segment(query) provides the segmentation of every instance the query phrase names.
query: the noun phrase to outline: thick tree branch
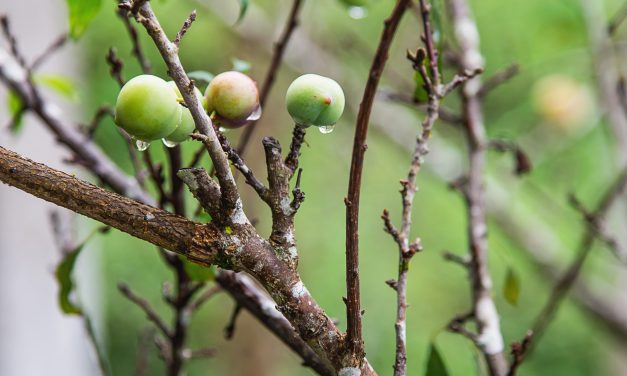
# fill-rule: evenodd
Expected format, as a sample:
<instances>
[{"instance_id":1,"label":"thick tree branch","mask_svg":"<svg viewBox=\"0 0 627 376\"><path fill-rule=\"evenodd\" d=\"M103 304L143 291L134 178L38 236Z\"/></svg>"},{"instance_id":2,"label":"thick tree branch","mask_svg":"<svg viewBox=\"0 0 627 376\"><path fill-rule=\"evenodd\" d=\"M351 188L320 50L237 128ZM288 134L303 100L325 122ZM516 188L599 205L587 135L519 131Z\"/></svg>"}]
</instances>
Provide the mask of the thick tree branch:
<instances>
[{"instance_id":1,"label":"thick tree branch","mask_svg":"<svg viewBox=\"0 0 627 376\"><path fill-rule=\"evenodd\" d=\"M359 205L362 172L366 147L366 141L373 104L379 82L388 58L388 53L398 26L405 12L412 2L408 0L398 0L390 16L386 21L377 50L373 59L357 118L354 140L347 198L345 199L346 209L346 273L347 295L347 331L346 356L345 363L346 367L362 368L362 360L364 356L364 346L362 337L359 274L359 237L358 233Z\"/></svg>"}]
</instances>

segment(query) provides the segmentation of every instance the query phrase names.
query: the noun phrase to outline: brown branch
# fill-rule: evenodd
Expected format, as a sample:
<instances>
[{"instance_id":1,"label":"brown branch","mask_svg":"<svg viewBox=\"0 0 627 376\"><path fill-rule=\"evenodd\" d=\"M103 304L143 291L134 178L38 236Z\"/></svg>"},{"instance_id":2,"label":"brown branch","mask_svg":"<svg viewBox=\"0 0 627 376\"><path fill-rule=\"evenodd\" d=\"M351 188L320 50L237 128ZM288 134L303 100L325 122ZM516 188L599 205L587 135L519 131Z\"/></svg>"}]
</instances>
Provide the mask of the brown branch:
<instances>
[{"instance_id":1,"label":"brown branch","mask_svg":"<svg viewBox=\"0 0 627 376\"><path fill-rule=\"evenodd\" d=\"M110 67L110 74L116 81L120 87L124 86L125 82L122 73L123 65L123 61L118 57L116 48L111 47L108 51L106 56L106 60Z\"/></svg>"},{"instance_id":2,"label":"brown branch","mask_svg":"<svg viewBox=\"0 0 627 376\"><path fill-rule=\"evenodd\" d=\"M68 41L69 37L67 33L65 33L54 40L52 44L47 47L39 56L35 58L30 66L29 70L34 71L39 68L42 64Z\"/></svg>"},{"instance_id":3,"label":"brown branch","mask_svg":"<svg viewBox=\"0 0 627 376\"><path fill-rule=\"evenodd\" d=\"M119 8L118 14L122 20L126 29L131 40L132 46L132 53L136 58L141 68L144 73L151 73L151 66L150 62L146 57L141 46L137 30L131 22L129 15L129 9L121 5ZM143 2L141 1L135 1L134 4L139 5Z\"/></svg>"},{"instance_id":4,"label":"brown branch","mask_svg":"<svg viewBox=\"0 0 627 376\"><path fill-rule=\"evenodd\" d=\"M190 14L177 34L174 41L174 45L178 47L179 46L182 39L189 29L194 21L195 21L197 15L196 10L193 10L191 14Z\"/></svg>"},{"instance_id":5,"label":"brown branch","mask_svg":"<svg viewBox=\"0 0 627 376\"><path fill-rule=\"evenodd\" d=\"M135 15L136 20L142 24L154 42L168 68L168 73L175 83L180 91L200 133L208 138L203 142L214 164L216 175L220 183L223 209L232 220L247 221L241 207L241 203L235 182L225 154L222 149L209 117L202 107L201 99L196 94L193 83L187 76L178 56L178 48L169 40L152 10L149 2L145 2L138 6L138 11ZM125 8L129 4L121 2L120 7Z\"/></svg>"},{"instance_id":6,"label":"brown branch","mask_svg":"<svg viewBox=\"0 0 627 376\"><path fill-rule=\"evenodd\" d=\"M0 15L0 28L4 36L8 43L10 48L11 54L21 67L27 67L26 60L22 55L17 45L17 41L11 30L9 19L6 15Z\"/></svg>"},{"instance_id":7,"label":"brown branch","mask_svg":"<svg viewBox=\"0 0 627 376\"><path fill-rule=\"evenodd\" d=\"M518 367L522 364L527 354L534 335L533 331L528 331L527 333L521 342L516 342L512 343L511 348L511 352L513 359L512 363L506 376L515 376L517 372Z\"/></svg>"},{"instance_id":8,"label":"brown branch","mask_svg":"<svg viewBox=\"0 0 627 376\"><path fill-rule=\"evenodd\" d=\"M40 164L32 162L0 147L0 180L41 198L99 221L159 246L181 254L194 262L206 265L216 262L220 267L248 271L268 290L280 310L297 330L299 334L319 356L329 362L337 371L343 367L342 356L340 351L344 337L310 294L294 270L277 258L271 245L257 234L251 224L232 224L230 234L213 223L202 225L190 221L184 218L112 193ZM366 372L361 375L377 375L364 359Z\"/></svg>"},{"instance_id":9,"label":"brown branch","mask_svg":"<svg viewBox=\"0 0 627 376\"><path fill-rule=\"evenodd\" d=\"M484 178L487 141L483 120L482 100L478 95L481 83L478 76L463 83L461 93L465 127L469 148L470 165L465 199L467 204L468 230L471 260L471 286L474 320L478 328L476 343L482 352L487 364L491 376L504 376L509 368L504 352L504 347L497 310L491 294L492 281L488 267L488 252ZM447 4L458 44L461 51L459 62L461 71L473 71L483 66L483 59L479 47L479 34L468 4L466 0L448 0Z\"/></svg>"},{"instance_id":10,"label":"brown branch","mask_svg":"<svg viewBox=\"0 0 627 376\"><path fill-rule=\"evenodd\" d=\"M275 308L275 303L265 295L259 292L251 280L244 275L226 271L221 271L218 275L216 279L220 286L230 293L237 303L248 311L290 348L295 352L300 355L304 362L304 366L310 367L320 375L325 376L331 376L336 374L328 365L321 361L317 354L300 337L294 330L292 326Z\"/></svg>"},{"instance_id":11,"label":"brown branch","mask_svg":"<svg viewBox=\"0 0 627 376\"><path fill-rule=\"evenodd\" d=\"M482 85L477 94L480 97L484 97L498 87L503 84L510 80L519 73L520 69L518 64L513 64L502 70L487 78L485 82Z\"/></svg>"},{"instance_id":12,"label":"brown branch","mask_svg":"<svg viewBox=\"0 0 627 376\"><path fill-rule=\"evenodd\" d=\"M271 62L266 74L261 90L259 98L260 104L263 107L266 103L268 97L274 82L286 48L289 41L295 29L298 25L298 16L304 0L293 0L292 6L286 23L283 30L282 34L276 44L275 44ZM237 148L239 154L243 156L247 146L255 129L255 125L258 120L247 125L241 136L239 144Z\"/></svg>"},{"instance_id":13,"label":"brown branch","mask_svg":"<svg viewBox=\"0 0 627 376\"><path fill-rule=\"evenodd\" d=\"M68 147L87 168L106 184L116 191L136 200L150 204L155 202L138 184L134 179L121 172L97 147L86 135L74 128L63 123L60 118L60 110L53 104L43 99L38 90L28 79L28 75L24 68L14 63L4 49L0 47L0 79L20 98L21 102L39 118L56 137L59 142Z\"/></svg>"},{"instance_id":14,"label":"brown branch","mask_svg":"<svg viewBox=\"0 0 627 376\"><path fill-rule=\"evenodd\" d=\"M586 260L592 249L595 238L596 232L594 228L588 227L579 245L576 258L555 284L545 305L534 322L532 329L534 336L534 341L529 352L535 347L563 301L577 279ZM598 219L604 218L614 202L616 201L625 190L627 186L627 167L621 173L615 182L607 191L591 215Z\"/></svg>"},{"instance_id":15,"label":"brown branch","mask_svg":"<svg viewBox=\"0 0 627 376\"><path fill-rule=\"evenodd\" d=\"M363 368L362 361L364 357L364 346L362 337L359 277L359 247L358 224L361 181L369 121L373 103L381 76L388 58L388 53L398 27L403 15L412 2L408 0L398 0L390 16L386 21L377 50L373 59L357 118L354 140L347 198L345 199L346 209L346 273L347 295L347 330L345 367Z\"/></svg>"}]
</instances>

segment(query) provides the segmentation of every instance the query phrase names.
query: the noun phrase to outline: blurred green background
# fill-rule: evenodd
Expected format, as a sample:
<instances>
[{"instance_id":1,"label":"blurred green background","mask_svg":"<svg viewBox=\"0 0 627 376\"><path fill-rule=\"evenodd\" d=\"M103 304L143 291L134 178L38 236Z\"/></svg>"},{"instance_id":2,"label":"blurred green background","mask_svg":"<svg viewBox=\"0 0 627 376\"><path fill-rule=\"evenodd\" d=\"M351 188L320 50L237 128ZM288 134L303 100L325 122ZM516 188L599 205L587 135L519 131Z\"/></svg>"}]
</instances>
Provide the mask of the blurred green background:
<instances>
[{"instance_id":1,"label":"blurred green background","mask_svg":"<svg viewBox=\"0 0 627 376\"><path fill-rule=\"evenodd\" d=\"M488 190L502 199L487 202L529 227L508 227L493 217L490 222L490 266L506 344L521 339L544 303L551 286L512 232L535 238L538 228L554 236L537 251L552 255L560 266L571 260L583 229L579 215L567 205L566 194L573 191L588 205L595 203L618 171L612 137L596 103L594 75L583 14L578 0L526 1L471 0L479 28L488 77L515 62L522 72L487 97L484 111L489 137L515 140L525 147L535 167L531 173L521 178L513 177L511 157L490 152ZM328 75L343 85L347 93L347 112L332 134L324 136L311 128L301 161L304 170L302 185L307 197L296 219L301 271L306 285L325 310L345 328L344 293L344 208L356 111L384 18L389 14L394 1L370 1L365 19L352 19L346 6L336 0L305 1L300 26L292 42L245 158L261 177L265 177L260 139L270 134L288 146L292 124L283 104L284 93L291 80L306 72ZM467 339L442 330L451 318L470 309L467 272L441 258L444 249L463 255L467 249L465 206L459 194L448 189L448 182L462 174L466 167L463 133L458 127L438 122L426 168L421 172L414 214L413 236L420 236L425 250L414 258L409 276L408 347L410 375L423 375L429 346L434 341L452 375L479 375L478 353ZM395 294L383 281L397 276L397 249L389 236L382 231L381 212L387 207L396 223L400 212L399 180L408 173L410 136L418 133L422 114L409 106L392 103L378 99L366 156L361 212L361 268L365 340L368 359L382 375L391 374L394 355ZM180 54L187 71L204 70L216 73L231 69L234 57L252 62L251 76L261 84L269 63L271 43L279 34L292 1L254 0L242 23L234 26L238 11L238 2L222 0L153 1L153 6L169 36L173 36L192 9L198 10L198 18L182 43ZM161 285L172 278L153 247L115 231L98 240L103 272L102 338L115 375L133 374L139 338L148 324L141 311L119 295L115 284L123 280L170 317L161 297ZM228 341L222 336L234 303L224 294L206 304L193 319L190 329L191 347L208 346L218 348L217 357L189 362L188 375L308 375L313 373L299 365L299 359L245 313L240 317L234 340ZM534 353L521 368L522 375L618 375L625 348L570 301L565 303ZM127 79L140 73L122 24L115 14L114 2L108 0L80 43L86 81L80 83L85 120L103 103L114 104L119 86L109 75L105 57L108 47L115 47L125 63L123 74ZM420 46L420 22L410 11L402 22L380 89L411 95L413 73L404 51ZM598 245L583 271L588 282L610 298L621 274L612 255ZM108 119L95 134L105 151L128 172L132 171L124 142ZM243 182L247 216L258 219L261 234L269 234L269 212ZM508 304L502 293L507 269L513 269L520 279L521 291L517 305ZM141 29L141 40L156 73L165 78L165 68L155 49ZM566 94L548 93L538 82L555 73ZM163 374L162 364L151 346L148 374ZM608 17L620 9L620 0L604 1ZM156 160L165 160L161 145L155 144L148 150ZM198 146L189 141L182 146L188 162ZM443 40L450 45L450 25L443 13ZM456 111L460 103L455 94L446 99L445 106ZM235 143L242 130L227 133ZM196 207L188 195L190 212ZM202 165L211 168L206 156Z\"/></svg>"}]
</instances>

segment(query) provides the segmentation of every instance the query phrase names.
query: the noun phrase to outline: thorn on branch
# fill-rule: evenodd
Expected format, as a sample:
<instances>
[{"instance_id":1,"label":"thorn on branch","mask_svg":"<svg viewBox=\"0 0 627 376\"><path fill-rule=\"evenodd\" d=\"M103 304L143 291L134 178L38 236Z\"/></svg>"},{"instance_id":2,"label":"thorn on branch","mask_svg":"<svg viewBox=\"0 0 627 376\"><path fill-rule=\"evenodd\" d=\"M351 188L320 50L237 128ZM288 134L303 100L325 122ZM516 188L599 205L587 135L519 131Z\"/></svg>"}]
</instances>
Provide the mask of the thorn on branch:
<instances>
[{"instance_id":1,"label":"thorn on branch","mask_svg":"<svg viewBox=\"0 0 627 376\"><path fill-rule=\"evenodd\" d=\"M398 287L398 281L394 279L390 279L385 281L385 283L390 287L396 291Z\"/></svg>"},{"instance_id":2,"label":"thorn on branch","mask_svg":"<svg viewBox=\"0 0 627 376\"><path fill-rule=\"evenodd\" d=\"M178 47L179 47L181 41L184 36L190 28L193 22L196 20L197 14L196 10L193 10L184 23L181 28L178 32L173 43Z\"/></svg>"}]
</instances>

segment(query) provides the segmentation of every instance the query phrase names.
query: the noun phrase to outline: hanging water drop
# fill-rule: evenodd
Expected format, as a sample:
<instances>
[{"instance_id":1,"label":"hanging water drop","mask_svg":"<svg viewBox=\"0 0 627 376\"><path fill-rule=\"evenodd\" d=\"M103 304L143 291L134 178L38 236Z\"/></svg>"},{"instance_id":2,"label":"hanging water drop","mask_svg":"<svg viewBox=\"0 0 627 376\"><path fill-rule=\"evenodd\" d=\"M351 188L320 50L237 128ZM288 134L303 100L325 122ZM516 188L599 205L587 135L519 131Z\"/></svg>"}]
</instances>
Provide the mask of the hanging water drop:
<instances>
[{"instance_id":1,"label":"hanging water drop","mask_svg":"<svg viewBox=\"0 0 627 376\"><path fill-rule=\"evenodd\" d=\"M169 148L173 148L177 146L178 144L177 142L171 141L164 138L163 137L162 141L165 146Z\"/></svg>"},{"instance_id":2,"label":"hanging water drop","mask_svg":"<svg viewBox=\"0 0 627 376\"><path fill-rule=\"evenodd\" d=\"M328 134L333 132L334 128L334 125L326 125L324 126L319 126L319 129L320 133L324 134Z\"/></svg>"},{"instance_id":3,"label":"hanging water drop","mask_svg":"<svg viewBox=\"0 0 627 376\"><path fill-rule=\"evenodd\" d=\"M261 105L258 105L255 109L249 116L246 120L249 121L254 121L258 120L261 116L262 114L262 110Z\"/></svg>"},{"instance_id":4,"label":"hanging water drop","mask_svg":"<svg viewBox=\"0 0 627 376\"><path fill-rule=\"evenodd\" d=\"M365 18L368 14L368 10L364 7L358 6L352 6L348 8L348 12L349 16L350 17L357 20Z\"/></svg>"},{"instance_id":5,"label":"hanging water drop","mask_svg":"<svg viewBox=\"0 0 627 376\"><path fill-rule=\"evenodd\" d=\"M142 151L144 151L149 147L150 143L142 140L136 140L135 143L137 150Z\"/></svg>"}]
</instances>

